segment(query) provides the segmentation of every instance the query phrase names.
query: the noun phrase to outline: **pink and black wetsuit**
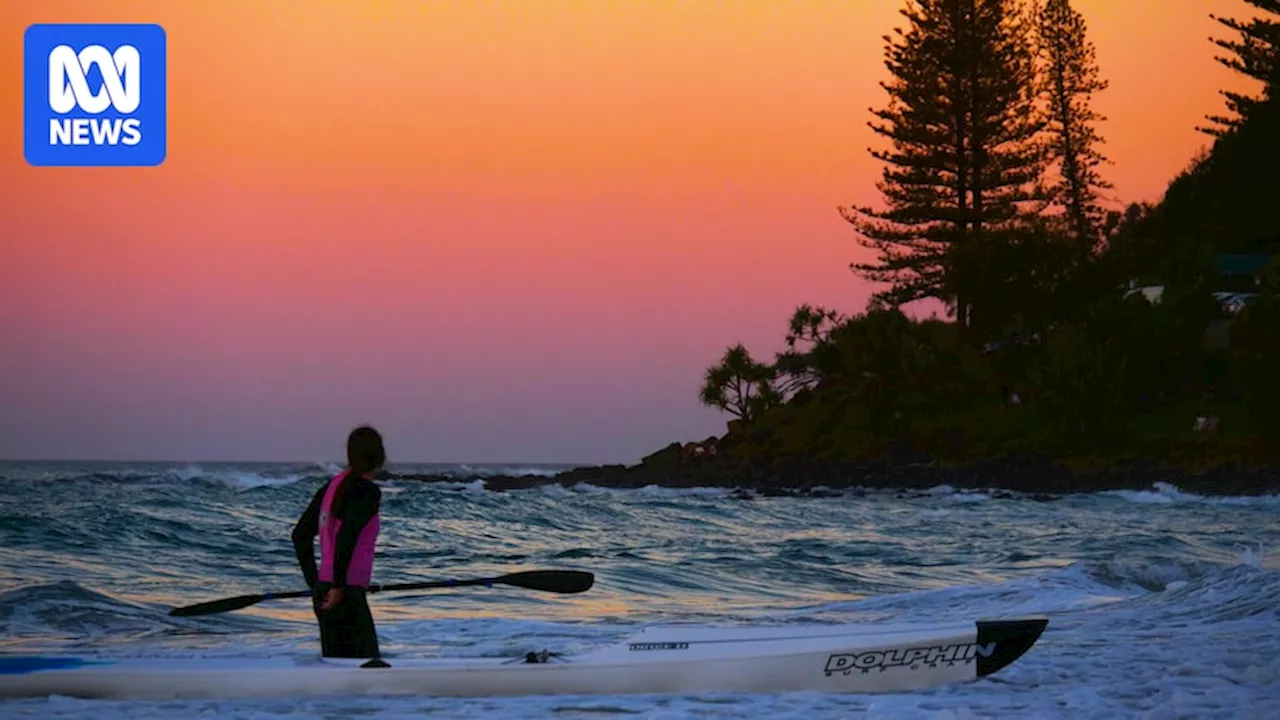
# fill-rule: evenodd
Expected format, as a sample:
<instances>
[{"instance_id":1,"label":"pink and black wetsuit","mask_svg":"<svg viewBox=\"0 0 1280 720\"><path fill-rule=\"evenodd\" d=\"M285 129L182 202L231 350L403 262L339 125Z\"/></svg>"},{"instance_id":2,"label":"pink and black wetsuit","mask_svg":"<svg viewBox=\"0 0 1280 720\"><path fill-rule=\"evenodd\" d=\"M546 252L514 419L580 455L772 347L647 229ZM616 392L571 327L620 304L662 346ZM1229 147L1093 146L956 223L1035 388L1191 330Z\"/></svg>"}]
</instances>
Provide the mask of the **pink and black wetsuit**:
<instances>
[{"instance_id":1,"label":"pink and black wetsuit","mask_svg":"<svg viewBox=\"0 0 1280 720\"><path fill-rule=\"evenodd\" d=\"M307 584L313 588L316 613L320 626L322 653L327 657L378 657L376 631L364 596L372 577L375 546L380 527L380 489L366 477L349 478L343 471L318 490L293 530L292 538L297 558ZM330 612L322 612L319 608L329 588L345 588L343 601ZM344 490L345 496L340 508L333 508L336 491L348 482L355 484ZM320 536L321 562L317 568L314 547L316 536Z\"/></svg>"}]
</instances>

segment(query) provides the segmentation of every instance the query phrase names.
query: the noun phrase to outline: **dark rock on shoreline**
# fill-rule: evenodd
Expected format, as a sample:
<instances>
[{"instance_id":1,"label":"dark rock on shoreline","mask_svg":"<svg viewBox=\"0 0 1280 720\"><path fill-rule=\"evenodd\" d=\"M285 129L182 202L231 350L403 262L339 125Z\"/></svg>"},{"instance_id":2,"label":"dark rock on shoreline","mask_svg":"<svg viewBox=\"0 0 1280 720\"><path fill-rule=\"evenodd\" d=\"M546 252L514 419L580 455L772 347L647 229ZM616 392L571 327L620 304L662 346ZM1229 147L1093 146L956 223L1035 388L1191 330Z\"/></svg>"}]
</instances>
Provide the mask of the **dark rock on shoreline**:
<instances>
[{"instance_id":1,"label":"dark rock on shoreline","mask_svg":"<svg viewBox=\"0 0 1280 720\"><path fill-rule=\"evenodd\" d=\"M992 492L994 498L1026 497L1045 502L1066 494L1125 489L1148 490L1157 482L1167 483L1187 493L1236 497L1280 493L1280 467L1225 463L1198 471L1140 458L1113 461L1087 469L1073 468L1062 462L1039 456L1007 456L959 464L828 461L811 458L773 458L766 461L748 461L728 455L688 458L677 443L651 454L634 466L614 465L580 467L551 476L539 475L505 476L395 475L396 479L455 483L483 480L487 489L495 491L517 490L554 484L566 487L584 483L606 488L633 489L651 485L672 488L711 487L734 488L736 498L791 496L820 497L845 494L858 488L899 490L913 495L945 484L960 490L983 490Z\"/></svg>"}]
</instances>

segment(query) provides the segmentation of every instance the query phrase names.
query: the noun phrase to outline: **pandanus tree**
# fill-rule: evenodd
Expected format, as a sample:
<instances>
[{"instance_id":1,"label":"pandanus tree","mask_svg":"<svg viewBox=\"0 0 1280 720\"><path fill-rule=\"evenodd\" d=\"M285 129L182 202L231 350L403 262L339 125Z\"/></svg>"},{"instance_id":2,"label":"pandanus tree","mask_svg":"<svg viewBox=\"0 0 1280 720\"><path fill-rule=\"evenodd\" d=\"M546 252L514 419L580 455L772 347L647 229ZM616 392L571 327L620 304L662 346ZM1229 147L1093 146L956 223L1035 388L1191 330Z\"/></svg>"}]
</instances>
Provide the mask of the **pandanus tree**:
<instances>
[{"instance_id":1,"label":"pandanus tree","mask_svg":"<svg viewBox=\"0 0 1280 720\"><path fill-rule=\"evenodd\" d=\"M739 343L727 349L720 362L707 369L700 392L700 398L703 403L729 413L745 422L750 422L781 400L773 384L776 377L776 370L773 366L755 361L743 344Z\"/></svg>"}]
</instances>

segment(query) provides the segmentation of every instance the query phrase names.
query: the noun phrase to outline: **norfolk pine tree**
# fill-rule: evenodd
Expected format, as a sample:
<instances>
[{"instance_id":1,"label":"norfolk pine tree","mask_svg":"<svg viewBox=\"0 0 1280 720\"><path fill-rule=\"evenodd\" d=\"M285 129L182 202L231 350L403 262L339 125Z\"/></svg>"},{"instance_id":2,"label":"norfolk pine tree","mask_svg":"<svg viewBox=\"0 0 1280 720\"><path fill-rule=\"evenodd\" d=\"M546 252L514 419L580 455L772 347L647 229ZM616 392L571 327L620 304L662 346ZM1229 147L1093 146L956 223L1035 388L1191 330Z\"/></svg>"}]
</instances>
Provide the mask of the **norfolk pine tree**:
<instances>
[{"instance_id":1,"label":"norfolk pine tree","mask_svg":"<svg viewBox=\"0 0 1280 720\"><path fill-rule=\"evenodd\" d=\"M1021 220L1045 165L1043 149L1037 139L1044 124L1037 107L1034 54L1026 18L1016 0L912 0L901 12L908 19L907 30L895 29L896 36L886 36L886 64L892 79L881 84L891 98L886 109L871 111L881 122L869 122L874 132L890 140L890 150L869 152L886 165L877 186L888 208L840 207L841 214L857 230L859 243L879 253L876 264L851 264L852 271L873 281L891 284L876 300L895 306L926 298L940 299L953 308L958 326L965 329L973 325L972 297L982 281L977 270L985 234L1009 229Z\"/></svg>"},{"instance_id":2,"label":"norfolk pine tree","mask_svg":"<svg viewBox=\"0 0 1280 720\"><path fill-rule=\"evenodd\" d=\"M1214 20L1238 33L1239 38L1235 40L1212 39L1215 44L1230 52L1230 56L1216 56L1216 60L1228 68L1264 83L1263 99L1229 91L1219 91L1226 99L1227 108L1231 115L1219 115L1206 117L1214 125L1197 129L1214 136L1220 137L1238 128L1245 117L1265 98L1273 96L1280 78L1280 0L1243 0L1264 13L1261 17L1244 22L1231 18L1221 18L1211 15Z\"/></svg>"},{"instance_id":3,"label":"norfolk pine tree","mask_svg":"<svg viewBox=\"0 0 1280 720\"><path fill-rule=\"evenodd\" d=\"M1057 171L1049 190L1051 200L1062 208L1067 225L1080 253L1088 255L1100 242L1106 214L1100 203L1101 191L1113 188L1100 174L1099 166L1108 161L1097 148L1103 141L1095 129L1095 124L1105 119L1091 108L1092 94L1107 89L1108 83L1100 78L1093 44L1088 40L1086 24L1082 15L1071 6L1070 0L1048 0L1038 13L1038 39L1043 71L1042 79L1048 110L1049 159Z\"/></svg>"}]
</instances>

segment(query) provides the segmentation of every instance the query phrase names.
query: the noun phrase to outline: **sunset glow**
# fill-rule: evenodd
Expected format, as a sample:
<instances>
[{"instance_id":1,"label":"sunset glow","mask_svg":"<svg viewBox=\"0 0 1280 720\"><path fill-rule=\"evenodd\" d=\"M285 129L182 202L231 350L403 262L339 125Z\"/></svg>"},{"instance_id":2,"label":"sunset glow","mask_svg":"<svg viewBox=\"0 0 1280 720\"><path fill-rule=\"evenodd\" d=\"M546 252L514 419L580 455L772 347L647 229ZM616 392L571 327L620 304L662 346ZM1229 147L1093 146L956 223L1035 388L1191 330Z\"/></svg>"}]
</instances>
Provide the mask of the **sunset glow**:
<instances>
[{"instance_id":1,"label":"sunset glow","mask_svg":"<svg viewBox=\"0 0 1280 720\"><path fill-rule=\"evenodd\" d=\"M0 54L8 65L0 103L0 173L6 197L0 227L0 457L203 460L335 459L352 424L370 421L384 432L393 461L631 461L671 441L721 433L727 418L697 404L697 387L705 367L738 340L765 358L779 348L790 311L805 301L857 312L873 289L847 270L863 253L836 206L878 202L868 108L883 106L883 36L902 22L890 0L778 2L551 2L240 0L214 2L49 0L0 8ZM1250 87L1214 61L1215 15L1245 16L1239 0L1076 0L1089 23L1108 88L1098 100L1117 203L1154 199L1208 140L1194 128L1223 105L1218 89ZM159 168L35 169L22 159L22 32L32 22L158 22L168 35L169 147Z\"/></svg>"}]
</instances>

